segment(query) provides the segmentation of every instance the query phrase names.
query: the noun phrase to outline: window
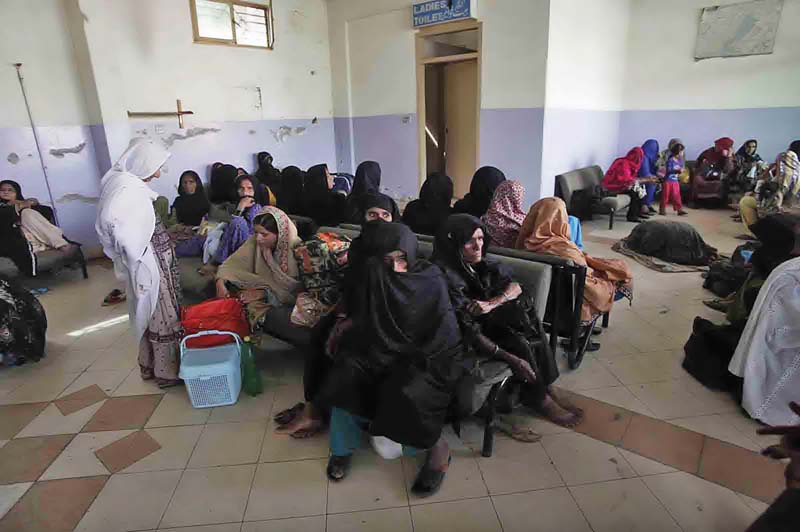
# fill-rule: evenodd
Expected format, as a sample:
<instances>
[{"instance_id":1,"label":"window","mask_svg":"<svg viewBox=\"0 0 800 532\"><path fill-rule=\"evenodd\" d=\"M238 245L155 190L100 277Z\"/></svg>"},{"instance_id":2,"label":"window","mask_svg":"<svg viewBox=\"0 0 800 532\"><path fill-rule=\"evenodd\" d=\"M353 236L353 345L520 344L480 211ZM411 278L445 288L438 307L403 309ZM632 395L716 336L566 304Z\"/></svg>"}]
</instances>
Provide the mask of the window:
<instances>
[{"instance_id":1,"label":"window","mask_svg":"<svg viewBox=\"0 0 800 532\"><path fill-rule=\"evenodd\" d=\"M227 0L190 0L194 38L194 42L272 49L274 44L273 21L272 17L271 0L264 4L259 4Z\"/></svg>"}]
</instances>

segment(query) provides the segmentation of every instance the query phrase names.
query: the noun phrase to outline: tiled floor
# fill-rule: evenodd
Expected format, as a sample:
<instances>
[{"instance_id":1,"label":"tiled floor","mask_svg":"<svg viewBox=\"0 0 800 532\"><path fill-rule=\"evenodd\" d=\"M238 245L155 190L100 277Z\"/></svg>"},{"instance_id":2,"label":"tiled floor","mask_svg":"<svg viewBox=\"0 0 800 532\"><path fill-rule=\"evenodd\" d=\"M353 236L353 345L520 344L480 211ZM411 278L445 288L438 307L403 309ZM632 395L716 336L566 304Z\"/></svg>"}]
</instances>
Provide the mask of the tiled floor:
<instances>
[{"instance_id":1,"label":"tiled floor","mask_svg":"<svg viewBox=\"0 0 800 532\"><path fill-rule=\"evenodd\" d=\"M106 532L176 530L185 532L492 531L612 532L623 531L743 531L782 487L782 465L765 460L755 452L773 440L755 435L756 424L744 417L730 397L704 389L681 369L682 348L696 314L720 321L722 316L702 306L703 292L699 273L659 274L628 260L635 275L636 295L633 307L617 304L599 351L588 356L577 371L564 370L558 383L586 410L587 420L574 432L522 414L514 416L544 435L540 443L524 444L499 435L491 459L480 456L480 427L465 426L463 442L451 435L454 459L442 490L432 499L418 500L409 491L420 458L386 462L366 448L355 458L350 478L337 485L326 481L327 440L323 437L297 441L275 434L270 415L302 398L302 363L287 345L271 342L261 364L267 390L257 398L242 396L237 406L193 410L183 389L162 390L140 380L136 366L136 345L127 334L127 324L112 321L125 313L124 307L101 308L98 304L115 283L109 267L92 264L89 282L67 273L42 300L49 317L49 356L38 364L0 369L0 532ZM729 252L739 243L731 237L741 232L724 211L692 211L689 218L722 252ZM613 256L608 243L627 234L632 226L622 220L611 233L602 218L584 225L586 250L597 256Z\"/></svg>"}]
</instances>

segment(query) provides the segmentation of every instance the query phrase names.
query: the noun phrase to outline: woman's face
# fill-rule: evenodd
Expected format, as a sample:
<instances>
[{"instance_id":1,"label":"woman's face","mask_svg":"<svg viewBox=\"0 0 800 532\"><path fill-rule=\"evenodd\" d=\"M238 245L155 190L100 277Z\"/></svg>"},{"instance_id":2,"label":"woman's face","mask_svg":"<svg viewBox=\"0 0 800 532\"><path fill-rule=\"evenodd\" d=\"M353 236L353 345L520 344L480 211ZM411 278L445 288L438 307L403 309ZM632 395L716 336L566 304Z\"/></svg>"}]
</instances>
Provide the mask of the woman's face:
<instances>
[{"instance_id":1,"label":"woman's face","mask_svg":"<svg viewBox=\"0 0 800 532\"><path fill-rule=\"evenodd\" d=\"M746 145L746 153L751 156L755 154L757 149L757 143L753 142L748 142Z\"/></svg>"},{"instance_id":2,"label":"woman's face","mask_svg":"<svg viewBox=\"0 0 800 532\"><path fill-rule=\"evenodd\" d=\"M240 198L251 197L255 197L253 183L249 179L245 179L240 182L238 190L238 194Z\"/></svg>"},{"instance_id":3,"label":"woman's face","mask_svg":"<svg viewBox=\"0 0 800 532\"><path fill-rule=\"evenodd\" d=\"M365 217L367 222L371 221L382 220L388 222L392 222L393 218L391 212L381 208L377 207L372 207L366 211Z\"/></svg>"},{"instance_id":4,"label":"woman's face","mask_svg":"<svg viewBox=\"0 0 800 532\"><path fill-rule=\"evenodd\" d=\"M189 195L193 195L197 189L197 183L195 179L192 175L185 175L181 177L181 188L183 192Z\"/></svg>"},{"instance_id":5,"label":"woman's face","mask_svg":"<svg viewBox=\"0 0 800 532\"><path fill-rule=\"evenodd\" d=\"M394 271L402 273L408 271L408 264L405 252L397 250L385 255L383 259L385 265Z\"/></svg>"},{"instance_id":6,"label":"woman's face","mask_svg":"<svg viewBox=\"0 0 800 532\"><path fill-rule=\"evenodd\" d=\"M462 254L464 261L468 264L476 264L482 261L482 252L484 244L484 234L481 228L476 229L471 238L463 247Z\"/></svg>"},{"instance_id":7,"label":"woman's face","mask_svg":"<svg viewBox=\"0 0 800 532\"><path fill-rule=\"evenodd\" d=\"M326 166L325 170L325 174L327 182L328 190L332 190L334 185L334 179Z\"/></svg>"},{"instance_id":8,"label":"woman's face","mask_svg":"<svg viewBox=\"0 0 800 532\"><path fill-rule=\"evenodd\" d=\"M262 250L270 251L274 249L278 239L278 235L269 231L261 225L255 225L254 230L258 247Z\"/></svg>"},{"instance_id":9,"label":"woman's face","mask_svg":"<svg viewBox=\"0 0 800 532\"><path fill-rule=\"evenodd\" d=\"M12 201L17 200L17 194L15 189L12 185L8 184L4 184L0 186L0 198L4 201Z\"/></svg>"}]
</instances>

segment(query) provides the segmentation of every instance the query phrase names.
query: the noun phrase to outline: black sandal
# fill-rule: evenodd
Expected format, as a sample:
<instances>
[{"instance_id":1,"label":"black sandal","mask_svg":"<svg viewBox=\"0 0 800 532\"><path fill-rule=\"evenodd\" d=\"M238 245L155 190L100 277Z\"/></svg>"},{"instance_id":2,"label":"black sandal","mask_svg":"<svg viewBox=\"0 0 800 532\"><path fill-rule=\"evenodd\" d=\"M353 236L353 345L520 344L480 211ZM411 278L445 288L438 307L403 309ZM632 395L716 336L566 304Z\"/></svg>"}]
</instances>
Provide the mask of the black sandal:
<instances>
[{"instance_id":1,"label":"black sandal","mask_svg":"<svg viewBox=\"0 0 800 532\"><path fill-rule=\"evenodd\" d=\"M351 454L346 456L330 456L326 471L329 479L335 482L339 482L345 478L349 472L352 460Z\"/></svg>"},{"instance_id":2,"label":"black sandal","mask_svg":"<svg viewBox=\"0 0 800 532\"><path fill-rule=\"evenodd\" d=\"M299 402L291 407L287 409L281 411L275 415L273 419L276 424L281 425L286 425L292 422L303 410L305 406L304 402Z\"/></svg>"},{"instance_id":3,"label":"black sandal","mask_svg":"<svg viewBox=\"0 0 800 532\"><path fill-rule=\"evenodd\" d=\"M448 459L448 464L443 471L438 471L431 468L427 459L420 471L411 489L412 493L422 498L430 497L438 492L443 482L452 459L452 455Z\"/></svg>"}]
</instances>

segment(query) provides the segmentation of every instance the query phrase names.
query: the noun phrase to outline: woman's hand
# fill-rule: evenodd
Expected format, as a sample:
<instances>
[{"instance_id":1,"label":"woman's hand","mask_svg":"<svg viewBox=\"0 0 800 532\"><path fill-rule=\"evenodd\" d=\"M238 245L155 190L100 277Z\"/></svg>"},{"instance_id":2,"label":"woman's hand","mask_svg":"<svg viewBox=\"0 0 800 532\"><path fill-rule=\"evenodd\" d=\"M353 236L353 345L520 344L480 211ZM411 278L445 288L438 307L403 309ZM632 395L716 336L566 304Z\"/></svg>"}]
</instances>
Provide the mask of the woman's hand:
<instances>
[{"instance_id":1,"label":"woman's hand","mask_svg":"<svg viewBox=\"0 0 800 532\"><path fill-rule=\"evenodd\" d=\"M512 301L518 298L522 293L522 288L520 284L516 282L509 283L509 285L504 294L505 302Z\"/></svg>"},{"instance_id":2,"label":"woman's hand","mask_svg":"<svg viewBox=\"0 0 800 532\"><path fill-rule=\"evenodd\" d=\"M247 289L239 293L239 300L244 304L248 304L252 302L263 300L265 298L266 294L265 290L261 289Z\"/></svg>"},{"instance_id":3,"label":"woman's hand","mask_svg":"<svg viewBox=\"0 0 800 532\"><path fill-rule=\"evenodd\" d=\"M225 283L226 283L224 279L218 279L216 282L216 294L218 298L227 298L231 296L227 288Z\"/></svg>"},{"instance_id":4,"label":"woman's hand","mask_svg":"<svg viewBox=\"0 0 800 532\"><path fill-rule=\"evenodd\" d=\"M495 306L492 302L486 301L474 300L468 305L467 310L474 316L478 316L482 315L487 314L493 310Z\"/></svg>"},{"instance_id":5,"label":"woman's hand","mask_svg":"<svg viewBox=\"0 0 800 532\"><path fill-rule=\"evenodd\" d=\"M352 327L353 323L352 319L348 318L338 318L337 321L331 331L326 342L326 352L329 356L333 356L337 353L340 340L344 333Z\"/></svg>"},{"instance_id":6,"label":"woman's hand","mask_svg":"<svg viewBox=\"0 0 800 532\"><path fill-rule=\"evenodd\" d=\"M511 355L507 361L515 376L528 383L534 383L537 379L537 375L527 360Z\"/></svg>"},{"instance_id":7,"label":"woman's hand","mask_svg":"<svg viewBox=\"0 0 800 532\"><path fill-rule=\"evenodd\" d=\"M237 207L237 210L241 212L255 204L255 202L254 198L250 197L244 197L240 199L240 200Z\"/></svg>"}]
</instances>

